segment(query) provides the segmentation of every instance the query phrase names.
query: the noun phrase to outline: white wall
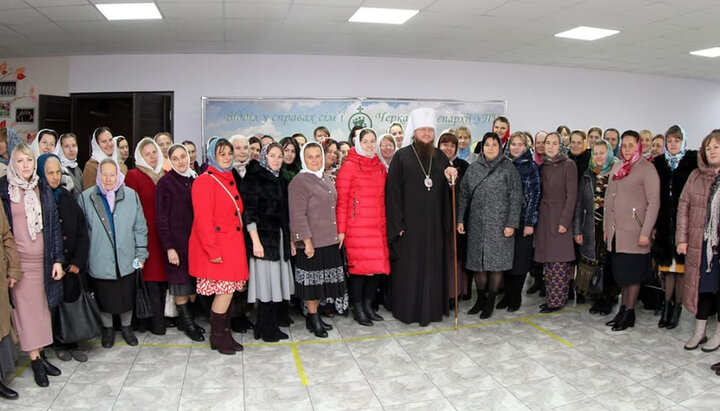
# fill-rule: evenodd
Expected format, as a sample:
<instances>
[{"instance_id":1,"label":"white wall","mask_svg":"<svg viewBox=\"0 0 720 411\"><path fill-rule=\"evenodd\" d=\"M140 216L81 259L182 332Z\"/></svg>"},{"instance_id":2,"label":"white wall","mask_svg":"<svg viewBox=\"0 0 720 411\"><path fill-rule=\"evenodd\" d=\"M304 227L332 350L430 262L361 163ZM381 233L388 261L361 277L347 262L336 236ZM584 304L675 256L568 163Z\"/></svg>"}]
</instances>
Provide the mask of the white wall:
<instances>
[{"instance_id":1,"label":"white wall","mask_svg":"<svg viewBox=\"0 0 720 411\"><path fill-rule=\"evenodd\" d=\"M659 134L675 123L681 124L689 135L691 147L696 147L712 128L720 128L720 82L612 72L553 67L456 61L330 56L231 55L109 55L105 56L74 56L69 58L69 92L139 91L175 91L175 134L177 139L199 140L201 127L201 96L266 97L347 97L358 96L390 98L463 99L474 100L503 99L508 101L508 112L512 130L554 129L559 124L586 129L593 125L623 129L649 129Z\"/></svg>"}]
</instances>

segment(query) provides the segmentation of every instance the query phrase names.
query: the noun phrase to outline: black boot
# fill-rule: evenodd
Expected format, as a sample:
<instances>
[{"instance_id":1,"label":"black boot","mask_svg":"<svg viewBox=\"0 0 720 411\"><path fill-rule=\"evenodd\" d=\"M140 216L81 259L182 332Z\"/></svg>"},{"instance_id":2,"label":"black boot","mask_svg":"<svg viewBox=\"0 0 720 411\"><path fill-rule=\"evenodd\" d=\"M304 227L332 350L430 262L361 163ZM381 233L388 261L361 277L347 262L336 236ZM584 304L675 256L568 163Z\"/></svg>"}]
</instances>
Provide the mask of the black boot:
<instances>
[{"instance_id":1,"label":"black boot","mask_svg":"<svg viewBox=\"0 0 720 411\"><path fill-rule=\"evenodd\" d=\"M275 342L279 341L279 337L271 329L272 322L270 319L272 312L271 306L273 302L258 302L257 319L253 329L255 339L261 339L266 342Z\"/></svg>"},{"instance_id":2,"label":"black boot","mask_svg":"<svg viewBox=\"0 0 720 411\"><path fill-rule=\"evenodd\" d=\"M495 306L496 294L496 293L491 291L490 293L489 291L487 298L483 307L483 310L480 316L481 319L486 319L491 317Z\"/></svg>"},{"instance_id":3,"label":"black boot","mask_svg":"<svg viewBox=\"0 0 720 411\"><path fill-rule=\"evenodd\" d=\"M41 358L39 357L31 361L31 367L33 371L35 381L38 386L43 387L47 387L49 384L49 382L46 369Z\"/></svg>"},{"instance_id":4,"label":"black boot","mask_svg":"<svg viewBox=\"0 0 720 411\"><path fill-rule=\"evenodd\" d=\"M483 308L487 299L486 295L484 291L485 290L478 290L478 296L476 301L472 308L468 311L468 314L474 315L479 313Z\"/></svg>"},{"instance_id":5,"label":"black boot","mask_svg":"<svg viewBox=\"0 0 720 411\"><path fill-rule=\"evenodd\" d=\"M187 337L194 341L200 342L205 340L203 334L198 330L196 328L193 321L192 315L187 304L180 305L176 304L178 312L178 319L177 317L178 328L184 332Z\"/></svg>"},{"instance_id":6,"label":"black boot","mask_svg":"<svg viewBox=\"0 0 720 411\"><path fill-rule=\"evenodd\" d=\"M623 316L619 320L612 328L612 331L621 331L626 329L630 327L634 327L635 321L635 316L634 309L628 309L623 312Z\"/></svg>"},{"instance_id":7,"label":"black boot","mask_svg":"<svg viewBox=\"0 0 720 411\"><path fill-rule=\"evenodd\" d=\"M363 309L361 302L353 302L353 314L354 318L360 325L367 326L372 326L373 324L371 320L368 317Z\"/></svg>"},{"instance_id":8,"label":"black boot","mask_svg":"<svg viewBox=\"0 0 720 411\"><path fill-rule=\"evenodd\" d=\"M498 302L495 308L500 309L504 309L508 308L509 304L508 299L509 301L508 297L507 292L504 297Z\"/></svg>"},{"instance_id":9,"label":"black boot","mask_svg":"<svg viewBox=\"0 0 720 411\"><path fill-rule=\"evenodd\" d=\"M4 385L1 381L0 383L0 398L2 398L10 400L15 400L19 398L19 396L17 392Z\"/></svg>"},{"instance_id":10,"label":"black boot","mask_svg":"<svg viewBox=\"0 0 720 411\"><path fill-rule=\"evenodd\" d=\"M611 320L605 323L606 326L610 326L613 327L617 324L618 324L621 319L624 315L625 311L627 310L625 305L621 305L618 312L615 317Z\"/></svg>"},{"instance_id":11,"label":"black boot","mask_svg":"<svg viewBox=\"0 0 720 411\"><path fill-rule=\"evenodd\" d=\"M276 306L277 324L282 327L288 327L295 322L290 318L289 313L289 306L288 301L284 300L278 303L274 303Z\"/></svg>"},{"instance_id":12,"label":"black boot","mask_svg":"<svg viewBox=\"0 0 720 411\"><path fill-rule=\"evenodd\" d=\"M372 300L370 299L364 299L363 302L362 306L363 310L368 318L372 321L384 321L383 317L376 313L374 309L372 307Z\"/></svg>"},{"instance_id":13,"label":"black boot","mask_svg":"<svg viewBox=\"0 0 720 411\"><path fill-rule=\"evenodd\" d=\"M591 307L590 306L589 313L591 314L595 314L599 313L603 303L603 300L601 299L598 300L597 299Z\"/></svg>"},{"instance_id":14,"label":"black boot","mask_svg":"<svg viewBox=\"0 0 720 411\"><path fill-rule=\"evenodd\" d=\"M327 332L320 322L319 315L318 313L313 313L315 314L308 313L306 319L306 328L311 332L318 338L327 338L328 336Z\"/></svg>"},{"instance_id":15,"label":"black boot","mask_svg":"<svg viewBox=\"0 0 720 411\"><path fill-rule=\"evenodd\" d=\"M240 333L246 333L248 330L253 329L253 324L247 317L244 312L231 319L231 330Z\"/></svg>"},{"instance_id":16,"label":"black boot","mask_svg":"<svg viewBox=\"0 0 720 411\"><path fill-rule=\"evenodd\" d=\"M287 300L279 303L272 303L271 308L272 316L271 314L272 328L271 328L276 335L280 340L284 340L289 338L288 334L284 333L280 328L280 324L278 321L278 317L282 315L278 314L284 305L287 309ZM294 323L294 321L290 320L290 323Z\"/></svg>"},{"instance_id":17,"label":"black boot","mask_svg":"<svg viewBox=\"0 0 720 411\"><path fill-rule=\"evenodd\" d=\"M670 300L672 301L665 301L664 304L660 319L658 323L658 327L660 328L664 328L666 327L669 320L673 311L674 301Z\"/></svg>"},{"instance_id":18,"label":"black boot","mask_svg":"<svg viewBox=\"0 0 720 411\"><path fill-rule=\"evenodd\" d=\"M682 309L682 304L680 304L674 303L672 312L666 325L666 328L669 330L676 328L678 324Z\"/></svg>"},{"instance_id":19,"label":"black boot","mask_svg":"<svg viewBox=\"0 0 720 411\"><path fill-rule=\"evenodd\" d=\"M53 365L48 361L44 351L40 351L40 358L45 368L47 375L52 376L60 376L62 373L60 369Z\"/></svg>"},{"instance_id":20,"label":"black boot","mask_svg":"<svg viewBox=\"0 0 720 411\"><path fill-rule=\"evenodd\" d=\"M112 327L102 327L101 334L101 343L102 347L107 348L112 348L114 344L115 337L114 330Z\"/></svg>"},{"instance_id":21,"label":"black boot","mask_svg":"<svg viewBox=\"0 0 720 411\"><path fill-rule=\"evenodd\" d=\"M319 314L318 316L320 323L326 331L328 331L333 330L333 326L323 321L322 317ZM345 313L345 316L347 316L347 313Z\"/></svg>"}]
</instances>

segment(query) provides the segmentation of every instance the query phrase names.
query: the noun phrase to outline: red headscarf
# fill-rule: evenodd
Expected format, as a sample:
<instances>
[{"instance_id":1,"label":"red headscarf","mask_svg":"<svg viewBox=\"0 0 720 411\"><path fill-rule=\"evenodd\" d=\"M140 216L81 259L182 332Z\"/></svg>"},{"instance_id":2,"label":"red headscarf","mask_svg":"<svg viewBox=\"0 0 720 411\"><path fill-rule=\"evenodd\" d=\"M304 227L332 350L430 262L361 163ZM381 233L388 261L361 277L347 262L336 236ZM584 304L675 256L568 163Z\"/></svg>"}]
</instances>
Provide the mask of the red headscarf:
<instances>
[{"instance_id":1,"label":"red headscarf","mask_svg":"<svg viewBox=\"0 0 720 411\"><path fill-rule=\"evenodd\" d=\"M638 137L638 143L635 152L631 155L630 159L626 159L623 155L621 167L617 170L613 176L613 180L619 180L625 177L629 174L632 167L636 162L642 158L642 142ZM607 154L611 156L611 153ZM617 144L621 144L620 142ZM621 153L622 156L622 150Z\"/></svg>"}]
</instances>

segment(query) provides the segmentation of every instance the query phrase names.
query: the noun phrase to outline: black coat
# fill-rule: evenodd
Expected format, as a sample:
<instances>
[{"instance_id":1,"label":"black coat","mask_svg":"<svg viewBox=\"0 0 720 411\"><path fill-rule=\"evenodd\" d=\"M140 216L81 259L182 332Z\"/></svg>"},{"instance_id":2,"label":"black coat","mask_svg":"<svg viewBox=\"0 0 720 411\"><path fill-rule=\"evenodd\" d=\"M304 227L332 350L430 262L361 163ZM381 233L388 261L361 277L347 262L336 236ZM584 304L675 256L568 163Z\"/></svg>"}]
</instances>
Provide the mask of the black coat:
<instances>
[{"instance_id":1,"label":"black coat","mask_svg":"<svg viewBox=\"0 0 720 411\"><path fill-rule=\"evenodd\" d=\"M61 303L63 299L63 287L61 281L56 281L52 279L52 267L54 263L64 263L62 233L59 218L52 191L41 178L38 184L42 214L43 224L44 258L44 284L48 303L48 307L52 309ZM10 226L11 232L14 227L8 190L8 181L6 175L0 179L0 198Z\"/></svg>"},{"instance_id":2,"label":"black coat","mask_svg":"<svg viewBox=\"0 0 720 411\"><path fill-rule=\"evenodd\" d=\"M577 156L568 151L568 157L575 162L578 174L578 184L581 181L585 172L589 166L589 161L592 155L591 149L587 149Z\"/></svg>"},{"instance_id":3,"label":"black coat","mask_svg":"<svg viewBox=\"0 0 720 411\"><path fill-rule=\"evenodd\" d=\"M669 166L663 154L652 160L660 180L660 207L655 226L656 232L652 247L652 253L656 263L660 265L669 266L674 258L677 263L683 264L686 256L676 254L675 238L677 210L680 196L690 173L698 167L697 158L697 151L688 150L680 161L677 168L673 171Z\"/></svg>"},{"instance_id":4,"label":"black coat","mask_svg":"<svg viewBox=\"0 0 720 411\"><path fill-rule=\"evenodd\" d=\"M264 260L280 261L280 247L282 246L285 261L290 258L290 242L287 182L280 178L275 176L257 162L249 162L247 172L240 186L240 192L244 207L243 214L243 221L246 227L251 224L255 224L262 245L264 249ZM252 242L246 228L246 248L248 256L252 257ZM280 244L280 233L281 229L283 238L282 244Z\"/></svg>"},{"instance_id":5,"label":"black coat","mask_svg":"<svg viewBox=\"0 0 720 411\"><path fill-rule=\"evenodd\" d=\"M80 269L80 273L84 273L86 269L88 259L90 242L85 216L82 210L72 194L63 188L61 189L57 206L63 241L63 253L65 260L64 268L66 269L71 264L76 266ZM64 300L68 302L76 301L79 296L80 288L77 279L74 274L68 273L63 278L64 296Z\"/></svg>"}]
</instances>

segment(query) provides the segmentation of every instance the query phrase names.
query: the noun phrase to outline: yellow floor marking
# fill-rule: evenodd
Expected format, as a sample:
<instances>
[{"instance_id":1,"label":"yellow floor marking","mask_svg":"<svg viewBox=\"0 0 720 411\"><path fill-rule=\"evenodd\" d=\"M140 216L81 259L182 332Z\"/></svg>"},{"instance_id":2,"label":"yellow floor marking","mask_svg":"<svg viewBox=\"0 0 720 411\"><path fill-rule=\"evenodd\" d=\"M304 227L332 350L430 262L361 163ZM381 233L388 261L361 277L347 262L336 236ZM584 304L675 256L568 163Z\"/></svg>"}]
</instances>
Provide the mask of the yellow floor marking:
<instances>
[{"instance_id":1,"label":"yellow floor marking","mask_svg":"<svg viewBox=\"0 0 720 411\"><path fill-rule=\"evenodd\" d=\"M540 326L526 319L524 319L521 321L531 326L541 332L547 335L557 341L569 347L573 347L574 345L566 340L562 338Z\"/></svg>"},{"instance_id":2,"label":"yellow floor marking","mask_svg":"<svg viewBox=\"0 0 720 411\"><path fill-rule=\"evenodd\" d=\"M304 369L300 356L298 349L296 344L292 344L291 346L294 359L300 381L303 386L308 386L308 381Z\"/></svg>"}]
</instances>

